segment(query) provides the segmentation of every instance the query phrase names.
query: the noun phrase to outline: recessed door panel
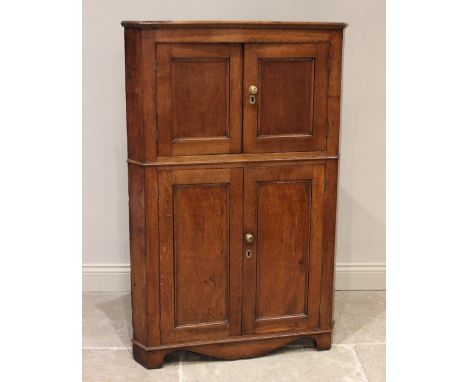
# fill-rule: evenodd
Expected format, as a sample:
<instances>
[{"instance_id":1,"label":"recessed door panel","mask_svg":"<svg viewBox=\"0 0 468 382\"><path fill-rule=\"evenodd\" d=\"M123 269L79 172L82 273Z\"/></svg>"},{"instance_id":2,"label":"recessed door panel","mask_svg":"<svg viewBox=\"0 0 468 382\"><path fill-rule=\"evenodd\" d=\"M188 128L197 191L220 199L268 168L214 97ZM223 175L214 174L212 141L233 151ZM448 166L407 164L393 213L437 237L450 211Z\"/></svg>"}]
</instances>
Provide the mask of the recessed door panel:
<instances>
[{"instance_id":1,"label":"recessed door panel","mask_svg":"<svg viewBox=\"0 0 468 382\"><path fill-rule=\"evenodd\" d=\"M229 134L229 58L211 58L203 60L177 59L172 60L173 112L173 140L177 142L197 138L227 138Z\"/></svg>"},{"instance_id":2,"label":"recessed door panel","mask_svg":"<svg viewBox=\"0 0 468 382\"><path fill-rule=\"evenodd\" d=\"M244 258L244 296L243 332L248 334L307 329L319 327L320 286L321 281L322 244L325 164L310 165L248 168L245 175L244 230L256 237L252 243L244 243L244 251L250 250L253 255L249 258Z\"/></svg>"},{"instance_id":3,"label":"recessed door panel","mask_svg":"<svg viewBox=\"0 0 468 382\"><path fill-rule=\"evenodd\" d=\"M259 84L261 84L261 98L259 95L257 128L259 137L267 137L295 135L313 136L313 114L314 58L307 58L287 59L275 58L273 59L260 59L258 63L259 67Z\"/></svg>"},{"instance_id":4,"label":"recessed door panel","mask_svg":"<svg viewBox=\"0 0 468 382\"><path fill-rule=\"evenodd\" d=\"M240 44L157 44L157 51L157 128L159 136L159 152L161 156L229 153L241 152L241 126L242 104L241 96L242 78L242 50Z\"/></svg>"},{"instance_id":5,"label":"recessed door panel","mask_svg":"<svg viewBox=\"0 0 468 382\"><path fill-rule=\"evenodd\" d=\"M245 61L244 66L244 95L249 102L244 102L244 152L318 151L326 151L328 87L328 70L329 48L328 43L315 43L313 44L246 44L244 50ZM251 85L256 86L257 90L252 99Z\"/></svg>"},{"instance_id":6,"label":"recessed door panel","mask_svg":"<svg viewBox=\"0 0 468 382\"><path fill-rule=\"evenodd\" d=\"M262 319L298 315L305 315L307 311L308 270L310 233L311 193L311 180L303 181L270 181L259 183L257 187L257 234L258 238L257 249L257 284L256 313L257 319ZM277 221L281 224L271 224ZM271 296L275 296L274 300Z\"/></svg>"},{"instance_id":7,"label":"recessed door panel","mask_svg":"<svg viewBox=\"0 0 468 382\"><path fill-rule=\"evenodd\" d=\"M176 186L174 190L173 210L174 226L174 246L176 250L174 254L175 302L175 328L191 325L216 322L223 323L228 321L229 283L229 184L200 184Z\"/></svg>"},{"instance_id":8,"label":"recessed door panel","mask_svg":"<svg viewBox=\"0 0 468 382\"><path fill-rule=\"evenodd\" d=\"M164 306L162 325L162 338L164 342L184 340L215 338L240 334L241 273L242 201L242 169L208 169L206 170L186 170L164 171L160 172L160 222L161 302Z\"/></svg>"}]
</instances>

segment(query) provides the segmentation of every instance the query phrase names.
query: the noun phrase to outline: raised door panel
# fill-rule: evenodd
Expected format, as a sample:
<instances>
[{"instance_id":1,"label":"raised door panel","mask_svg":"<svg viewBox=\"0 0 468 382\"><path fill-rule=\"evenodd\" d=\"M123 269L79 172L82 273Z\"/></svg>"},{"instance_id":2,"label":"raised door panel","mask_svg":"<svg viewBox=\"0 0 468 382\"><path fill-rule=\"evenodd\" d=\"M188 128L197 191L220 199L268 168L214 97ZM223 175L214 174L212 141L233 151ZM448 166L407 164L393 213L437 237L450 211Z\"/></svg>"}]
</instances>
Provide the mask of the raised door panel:
<instances>
[{"instance_id":1,"label":"raised door panel","mask_svg":"<svg viewBox=\"0 0 468 382\"><path fill-rule=\"evenodd\" d=\"M242 104L241 96L242 80L242 50L240 44L157 44L157 125L159 137L159 155L164 156L230 153L237 153L241 151L241 126Z\"/></svg>"},{"instance_id":2,"label":"raised door panel","mask_svg":"<svg viewBox=\"0 0 468 382\"><path fill-rule=\"evenodd\" d=\"M161 302L163 307L161 325L163 342L216 338L241 334L241 255L242 215L242 169L228 169L186 170L162 171L159 176L160 186L160 274Z\"/></svg>"},{"instance_id":3,"label":"raised door panel","mask_svg":"<svg viewBox=\"0 0 468 382\"><path fill-rule=\"evenodd\" d=\"M243 332L248 334L318 328L320 323L319 318L324 207L324 163L315 165L266 167L250 168L246 170L245 179L244 223L245 232L254 234L254 243L244 243L244 251L251 250L252 257L244 259L244 296Z\"/></svg>"},{"instance_id":4,"label":"raised door panel","mask_svg":"<svg viewBox=\"0 0 468 382\"><path fill-rule=\"evenodd\" d=\"M328 86L328 71L329 49L328 42L307 44L246 44L245 49L244 82L244 93L246 97L244 104L244 152L326 151ZM254 103L250 102L250 85L256 86L258 90Z\"/></svg>"}]
</instances>

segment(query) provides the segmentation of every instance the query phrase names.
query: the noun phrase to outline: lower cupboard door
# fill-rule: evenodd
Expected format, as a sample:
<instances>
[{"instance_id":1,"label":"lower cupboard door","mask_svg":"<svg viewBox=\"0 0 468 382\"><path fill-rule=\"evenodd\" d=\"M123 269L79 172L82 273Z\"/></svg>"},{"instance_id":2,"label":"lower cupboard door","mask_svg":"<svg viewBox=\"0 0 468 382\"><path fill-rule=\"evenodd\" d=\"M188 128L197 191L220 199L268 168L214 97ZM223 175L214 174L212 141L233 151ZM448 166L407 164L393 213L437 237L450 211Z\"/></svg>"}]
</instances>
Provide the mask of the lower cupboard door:
<instances>
[{"instance_id":1,"label":"lower cupboard door","mask_svg":"<svg viewBox=\"0 0 468 382\"><path fill-rule=\"evenodd\" d=\"M259 167L246 169L244 180L244 234L252 234L251 242L244 241L243 282L243 334L252 334L304 330L318 328L320 323L320 297L324 208L324 186L325 164L317 164Z\"/></svg>"},{"instance_id":2,"label":"lower cupboard door","mask_svg":"<svg viewBox=\"0 0 468 382\"><path fill-rule=\"evenodd\" d=\"M160 276L161 310L161 333L163 343L218 338L241 334L242 219L243 177L242 168L231 169L206 169L161 171L159 175Z\"/></svg>"}]
</instances>

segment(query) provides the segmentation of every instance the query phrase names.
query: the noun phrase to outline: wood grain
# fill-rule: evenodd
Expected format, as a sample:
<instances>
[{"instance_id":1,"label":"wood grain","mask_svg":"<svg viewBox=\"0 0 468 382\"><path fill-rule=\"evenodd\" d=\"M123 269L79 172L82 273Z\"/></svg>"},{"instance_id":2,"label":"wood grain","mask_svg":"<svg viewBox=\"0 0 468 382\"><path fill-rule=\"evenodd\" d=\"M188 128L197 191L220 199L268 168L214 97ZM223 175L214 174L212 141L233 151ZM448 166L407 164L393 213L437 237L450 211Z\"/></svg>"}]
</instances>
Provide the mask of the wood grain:
<instances>
[{"instance_id":1,"label":"wood grain","mask_svg":"<svg viewBox=\"0 0 468 382\"><path fill-rule=\"evenodd\" d=\"M330 349L332 341L336 218L341 90L343 23L199 22L125 22L125 58L126 80L131 281L132 289L133 354L136 361L148 368L161 367L167 354L176 350L186 350L224 359L237 359L261 355L303 337L315 341L317 350ZM248 103L248 87L253 84L259 88L255 105ZM243 239L247 232L255 236L253 244Z\"/></svg>"},{"instance_id":2,"label":"wood grain","mask_svg":"<svg viewBox=\"0 0 468 382\"><path fill-rule=\"evenodd\" d=\"M317 43L315 44L246 44L245 49L244 94L248 94L249 85L258 85L258 102L254 105L245 102L244 113L244 152L256 153L269 152L326 151L328 84L328 43Z\"/></svg>"},{"instance_id":3,"label":"wood grain","mask_svg":"<svg viewBox=\"0 0 468 382\"><path fill-rule=\"evenodd\" d=\"M327 140L327 152L331 155L339 155L339 137L341 113L340 108L341 103L342 69L342 49L343 31L334 31L330 33L330 66L329 77L328 100L328 123L329 132Z\"/></svg>"},{"instance_id":4,"label":"wood grain","mask_svg":"<svg viewBox=\"0 0 468 382\"><path fill-rule=\"evenodd\" d=\"M157 106L160 156L236 153L241 151L241 117L242 113L241 86L242 50L240 45L209 44L158 44L157 49Z\"/></svg>"},{"instance_id":5,"label":"wood grain","mask_svg":"<svg viewBox=\"0 0 468 382\"><path fill-rule=\"evenodd\" d=\"M159 240L158 229L159 225L158 182L158 173L156 168L152 167L144 168L144 177L145 191L144 195L145 209L145 229L146 275L147 311L147 343L151 346L155 346L161 344L160 327L160 308L159 267Z\"/></svg>"},{"instance_id":6,"label":"wood grain","mask_svg":"<svg viewBox=\"0 0 468 382\"><path fill-rule=\"evenodd\" d=\"M307 314L308 273L311 203L311 180L301 180L287 181L279 179L271 181L263 181L257 185L257 229L258 233L257 256L256 320Z\"/></svg>"},{"instance_id":7,"label":"wood grain","mask_svg":"<svg viewBox=\"0 0 468 382\"><path fill-rule=\"evenodd\" d=\"M146 273L147 269L146 264L146 255L145 238L146 234L145 217L145 185L144 168L129 164L128 169L129 216L130 236L131 285L132 318L133 328L133 338L138 341L143 343L147 343L147 306Z\"/></svg>"},{"instance_id":8,"label":"wood grain","mask_svg":"<svg viewBox=\"0 0 468 382\"><path fill-rule=\"evenodd\" d=\"M141 31L133 29L125 29L125 62L126 84L126 100L127 136L128 158L140 161L153 161L157 159L156 126L155 95L154 48L154 32L150 30Z\"/></svg>"},{"instance_id":9,"label":"wood grain","mask_svg":"<svg viewBox=\"0 0 468 382\"><path fill-rule=\"evenodd\" d=\"M313 30L326 29L336 29L340 30L344 29L347 25L346 23L328 22L295 22L273 21L197 21L189 20L185 21L181 20L182 21L122 21L121 25L128 28L153 29L182 28L214 28L218 29L235 28L246 28L265 29L278 28L283 30L288 29L309 29Z\"/></svg>"},{"instance_id":10,"label":"wood grain","mask_svg":"<svg viewBox=\"0 0 468 382\"><path fill-rule=\"evenodd\" d=\"M129 163L145 167L160 167L171 168L175 166L187 166L210 165L234 165L253 164L284 163L315 160L319 161L324 160L337 160L338 156L329 156L325 155L321 152L289 152L285 153L261 153L255 154L205 155L191 156L169 157L160 157L154 162L140 162L128 159Z\"/></svg>"},{"instance_id":11,"label":"wood grain","mask_svg":"<svg viewBox=\"0 0 468 382\"><path fill-rule=\"evenodd\" d=\"M252 233L257 239L254 245L244 243L244 249L251 249L253 256L250 260L244 259L243 320L243 332L247 334L306 329L318 327L320 300L320 278L315 270L321 266L321 247L316 244L322 240L322 226L318 223L323 220L324 182L321 169L324 164L308 164L310 165L292 166L256 167L247 169L245 173L244 226L245 232Z\"/></svg>"},{"instance_id":12,"label":"wood grain","mask_svg":"<svg viewBox=\"0 0 468 382\"><path fill-rule=\"evenodd\" d=\"M262 89L261 94L258 98L258 119L257 133L259 137L293 135L312 135L313 125L314 62L312 58L298 58L293 60L289 59L258 59L259 73L258 83Z\"/></svg>"},{"instance_id":13,"label":"wood grain","mask_svg":"<svg viewBox=\"0 0 468 382\"><path fill-rule=\"evenodd\" d=\"M172 352L182 349L216 358L231 360L261 356L288 344L293 343L300 339L308 338L315 342L315 346L317 350L328 350L331 346L332 336L330 331L299 331L288 333L265 334L261 335L232 337L219 340L175 343L168 345L164 345L157 347L148 348L133 340L133 351L135 360L148 369L159 368L163 365L164 357Z\"/></svg>"},{"instance_id":14,"label":"wood grain","mask_svg":"<svg viewBox=\"0 0 468 382\"><path fill-rule=\"evenodd\" d=\"M155 34L155 41L158 43L256 43L305 43L328 42L330 37L330 30L318 30L296 29L287 30L281 29L262 29L254 28L246 29L234 28L228 29L204 28L186 28L182 29L160 29L154 30Z\"/></svg>"},{"instance_id":15,"label":"wood grain","mask_svg":"<svg viewBox=\"0 0 468 382\"><path fill-rule=\"evenodd\" d=\"M173 104L173 134L176 141L185 139L196 138L222 137L228 139L229 133L229 59L223 59L173 60L172 64Z\"/></svg>"},{"instance_id":16,"label":"wood grain","mask_svg":"<svg viewBox=\"0 0 468 382\"><path fill-rule=\"evenodd\" d=\"M326 166L326 189L324 205L324 214L323 243L322 256L323 260L322 269L322 279L321 296L322 308L320 320L320 328L325 329L332 329L333 325L334 280L335 270L335 241L336 219L337 195L338 165L338 161L327 161Z\"/></svg>"},{"instance_id":17,"label":"wood grain","mask_svg":"<svg viewBox=\"0 0 468 382\"><path fill-rule=\"evenodd\" d=\"M175 273L175 323L176 327L185 325L227 321L229 297L229 184L201 184L176 186L173 192L174 245L176 249L174 253Z\"/></svg>"},{"instance_id":18,"label":"wood grain","mask_svg":"<svg viewBox=\"0 0 468 382\"><path fill-rule=\"evenodd\" d=\"M144 145L145 141L143 126L143 116L141 112L143 97L141 87L142 68L141 39L141 31L133 29L125 29L125 75L126 97L126 111L127 133L127 146L128 158L139 161L145 161Z\"/></svg>"},{"instance_id":19,"label":"wood grain","mask_svg":"<svg viewBox=\"0 0 468 382\"><path fill-rule=\"evenodd\" d=\"M177 341L198 338L216 338L240 333L240 282L241 274L239 256L239 239L241 235L242 169L217 169L215 170L188 170L162 171L159 176L160 186L160 242L161 264L161 302L165 308L162 312L162 338L164 342Z\"/></svg>"}]
</instances>

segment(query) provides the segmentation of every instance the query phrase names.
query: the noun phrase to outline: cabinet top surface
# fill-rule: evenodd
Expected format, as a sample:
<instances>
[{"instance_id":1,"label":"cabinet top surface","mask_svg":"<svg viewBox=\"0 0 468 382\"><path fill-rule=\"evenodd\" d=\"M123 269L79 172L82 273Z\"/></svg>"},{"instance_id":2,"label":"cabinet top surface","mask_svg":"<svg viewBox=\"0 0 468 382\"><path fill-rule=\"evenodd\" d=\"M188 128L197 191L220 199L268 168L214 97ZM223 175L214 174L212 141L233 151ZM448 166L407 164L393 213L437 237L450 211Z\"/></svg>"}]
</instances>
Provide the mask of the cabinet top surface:
<instances>
[{"instance_id":1,"label":"cabinet top surface","mask_svg":"<svg viewBox=\"0 0 468 382\"><path fill-rule=\"evenodd\" d=\"M282 29L336 29L340 30L345 28L347 25L346 23L332 22L296 22L274 21L121 21L122 26L129 28L148 29L188 28L243 28L266 29L273 29L277 28Z\"/></svg>"}]
</instances>

